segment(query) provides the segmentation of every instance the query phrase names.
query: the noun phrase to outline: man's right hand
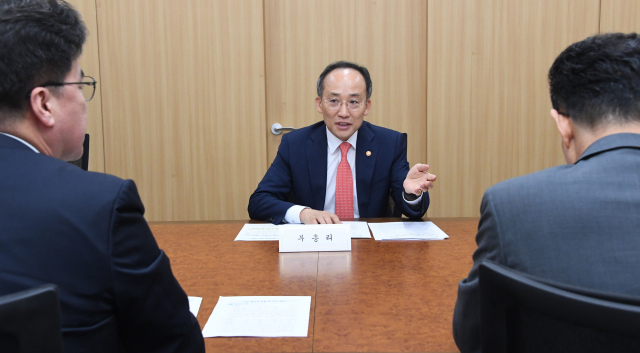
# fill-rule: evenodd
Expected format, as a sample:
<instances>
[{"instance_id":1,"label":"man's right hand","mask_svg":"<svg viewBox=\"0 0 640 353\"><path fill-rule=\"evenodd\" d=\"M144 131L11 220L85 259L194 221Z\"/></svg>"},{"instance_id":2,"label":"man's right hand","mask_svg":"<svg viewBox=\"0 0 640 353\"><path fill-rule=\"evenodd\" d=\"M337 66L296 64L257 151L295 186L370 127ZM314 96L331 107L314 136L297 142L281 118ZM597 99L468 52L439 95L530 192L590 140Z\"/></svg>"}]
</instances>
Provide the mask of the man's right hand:
<instances>
[{"instance_id":1,"label":"man's right hand","mask_svg":"<svg viewBox=\"0 0 640 353\"><path fill-rule=\"evenodd\" d=\"M341 224L340 220L335 214L325 211L320 211L309 208L305 208L300 214L300 221L305 224Z\"/></svg>"}]
</instances>

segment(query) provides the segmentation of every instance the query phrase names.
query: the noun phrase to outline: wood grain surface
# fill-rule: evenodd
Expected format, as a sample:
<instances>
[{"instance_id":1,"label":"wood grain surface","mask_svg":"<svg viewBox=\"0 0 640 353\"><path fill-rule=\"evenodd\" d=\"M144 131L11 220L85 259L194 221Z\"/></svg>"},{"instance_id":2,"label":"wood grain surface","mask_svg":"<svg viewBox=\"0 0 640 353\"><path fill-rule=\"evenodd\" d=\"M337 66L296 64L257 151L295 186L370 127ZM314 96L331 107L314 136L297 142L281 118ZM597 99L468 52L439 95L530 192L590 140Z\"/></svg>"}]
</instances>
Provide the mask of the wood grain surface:
<instances>
[{"instance_id":1,"label":"wood grain surface","mask_svg":"<svg viewBox=\"0 0 640 353\"><path fill-rule=\"evenodd\" d=\"M147 219L162 221L185 221L239 219L247 219L247 201L266 171L265 150L266 146L263 23L262 1L209 0L156 1L98 0L98 27L100 38L100 63L102 78L106 171L117 176L135 180L147 210Z\"/></svg>"},{"instance_id":2,"label":"wood grain surface","mask_svg":"<svg viewBox=\"0 0 640 353\"><path fill-rule=\"evenodd\" d=\"M96 90L94 96L91 101L87 103L88 115L87 128L87 132L90 136L89 159L89 171L105 172L104 153L104 142L102 106L101 80L99 58L99 47L96 6L95 0L69 0L68 2L80 13L85 24L88 30L88 36L80 60L80 64L85 74L94 78L97 80Z\"/></svg>"},{"instance_id":3,"label":"wood grain surface","mask_svg":"<svg viewBox=\"0 0 640 353\"><path fill-rule=\"evenodd\" d=\"M188 295L203 297L198 319L203 328L220 296L296 295L312 297L308 338L206 338L207 352L457 352L452 335L451 323L457 292L457 283L466 276L472 265L471 256L476 247L475 238L478 218L432 218L431 220L451 237L443 241L378 242L372 239L352 239L352 252L293 253L279 254L277 242L233 242L244 222L151 223L151 228L160 246L168 254L175 275Z\"/></svg>"},{"instance_id":4,"label":"wood grain surface","mask_svg":"<svg viewBox=\"0 0 640 353\"><path fill-rule=\"evenodd\" d=\"M426 133L427 37L427 1L421 0L265 0L265 45L267 126L277 123L288 127L301 128L322 120L322 116L315 110L316 83L320 74L327 65L334 61L343 60L353 61L368 68L373 82L372 104L370 113L364 120L390 129L408 133L408 159L411 164L426 163ZM268 152L267 161L271 165L283 135L275 136L269 133L267 139Z\"/></svg>"},{"instance_id":5,"label":"wood grain surface","mask_svg":"<svg viewBox=\"0 0 640 353\"><path fill-rule=\"evenodd\" d=\"M638 20L640 17L640 2L636 0L601 0L601 10L600 31L601 33L614 32L640 32L640 23Z\"/></svg>"},{"instance_id":6,"label":"wood grain surface","mask_svg":"<svg viewBox=\"0 0 640 353\"><path fill-rule=\"evenodd\" d=\"M429 217L460 217L477 216L484 191L495 183L564 163L557 130L549 114L551 107L547 78L549 68L555 59L568 45L598 33L600 0L430 0L428 4L428 32L427 159L438 179L435 187L430 193L432 205L427 213Z\"/></svg>"}]
</instances>

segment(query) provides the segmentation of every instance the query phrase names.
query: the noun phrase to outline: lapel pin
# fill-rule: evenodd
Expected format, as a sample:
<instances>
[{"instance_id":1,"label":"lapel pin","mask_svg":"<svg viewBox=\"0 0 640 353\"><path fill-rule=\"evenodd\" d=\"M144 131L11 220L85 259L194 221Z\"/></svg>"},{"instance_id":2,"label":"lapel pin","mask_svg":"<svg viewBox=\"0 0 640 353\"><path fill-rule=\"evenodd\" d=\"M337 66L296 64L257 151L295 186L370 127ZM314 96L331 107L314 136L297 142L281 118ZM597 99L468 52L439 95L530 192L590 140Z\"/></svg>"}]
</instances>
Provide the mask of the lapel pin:
<instances>
[{"instance_id":1,"label":"lapel pin","mask_svg":"<svg viewBox=\"0 0 640 353\"><path fill-rule=\"evenodd\" d=\"M372 152L371 154L371 151L367 151L366 154L366 156L371 156Z\"/></svg>"}]
</instances>

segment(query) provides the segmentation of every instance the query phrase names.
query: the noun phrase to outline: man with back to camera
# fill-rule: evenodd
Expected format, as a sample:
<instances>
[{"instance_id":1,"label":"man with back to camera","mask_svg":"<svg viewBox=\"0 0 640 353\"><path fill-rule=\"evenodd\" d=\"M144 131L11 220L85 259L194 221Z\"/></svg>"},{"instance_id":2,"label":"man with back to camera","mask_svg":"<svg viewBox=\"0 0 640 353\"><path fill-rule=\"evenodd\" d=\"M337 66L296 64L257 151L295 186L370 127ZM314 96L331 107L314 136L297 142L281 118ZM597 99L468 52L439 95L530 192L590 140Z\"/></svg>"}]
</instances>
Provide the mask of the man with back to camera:
<instances>
[{"instance_id":1,"label":"man with back to camera","mask_svg":"<svg viewBox=\"0 0 640 353\"><path fill-rule=\"evenodd\" d=\"M86 28L78 13L67 2L54 0L0 0L0 137L0 292L1 296L48 283L57 284L59 292L64 352L204 352L204 343L198 322L190 312L187 297L172 273L168 257L158 247L143 216L144 209L133 181L99 173L87 172L63 161L77 159L82 155L87 119L87 100L92 99L96 81L83 74L78 61L86 38Z\"/></svg>"},{"instance_id":2,"label":"man with back to camera","mask_svg":"<svg viewBox=\"0 0 640 353\"><path fill-rule=\"evenodd\" d=\"M250 218L278 224L282 222L290 223L323 224L340 223L340 219L384 217L388 212L388 200L390 194L401 213L409 217L416 218L424 216L429 205L428 191L437 177L427 172L429 165L417 164L409 170L406 153L406 141L402 134L362 121L371 109L372 84L367 68L350 62L338 61L327 66L318 79L317 88L316 109L323 117L323 121L289 133L283 136L275 160L250 198L248 208ZM295 202L287 201L292 193Z\"/></svg>"},{"instance_id":3,"label":"man with back to camera","mask_svg":"<svg viewBox=\"0 0 640 353\"><path fill-rule=\"evenodd\" d=\"M474 264L467 278L460 282L453 320L453 333L457 345L462 352L480 352L479 299L478 268L482 260L490 260L518 271L555 282L595 290L634 296L640 295L640 283L637 279L637 270L640 265L640 173L640 42L640 36L616 33L594 36L573 44L558 56L548 73L552 105L551 115L560 134L563 153L568 164L502 182L488 189L482 199L481 214L476 240L478 247L473 256Z\"/></svg>"}]
</instances>

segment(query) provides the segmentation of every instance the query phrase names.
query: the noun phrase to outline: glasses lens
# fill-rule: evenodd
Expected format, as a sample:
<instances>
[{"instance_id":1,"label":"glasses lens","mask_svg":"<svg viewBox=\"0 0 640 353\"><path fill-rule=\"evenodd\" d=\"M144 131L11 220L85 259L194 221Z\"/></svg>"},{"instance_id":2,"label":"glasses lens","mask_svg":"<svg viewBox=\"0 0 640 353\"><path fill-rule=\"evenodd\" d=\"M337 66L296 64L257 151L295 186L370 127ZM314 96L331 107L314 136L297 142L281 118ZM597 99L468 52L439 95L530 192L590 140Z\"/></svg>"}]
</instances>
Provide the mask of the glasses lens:
<instances>
[{"instance_id":1,"label":"glasses lens","mask_svg":"<svg viewBox=\"0 0 640 353\"><path fill-rule=\"evenodd\" d=\"M360 108L361 104L361 102L357 100L349 100L348 102L348 106L349 110L356 110Z\"/></svg>"},{"instance_id":2,"label":"glasses lens","mask_svg":"<svg viewBox=\"0 0 640 353\"><path fill-rule=\"evenodd\" d=\"M84 97L86 101L90 101L93 97L95 93L96 83L95 79L91 77L87 76L86 75L82 81L88 83L82 85L82 92Z\"/></svg>"},{"instance_id":3,"label":"glasses lens","mask_svg":"<svg viewBox=\"0 0 640 353\"><path fill-rule=\"evenodd\" d=\"M82 85L82 93L85 100L88 101L92 98L93 92L93 87L92 87L89 85Z\"/></svg>"},{"instance_id":4,"label":"glasses lens","mask_svg":"<svg viewBox=\"0 0 640 353\"><path fill-rule=\"evenodd\" d=\"M341 104L341 103L339 100L335 99L328 99L330 100L326 100L327 105L329 109L334 110L338 110Z\"/></svg>"}]
</instances>

